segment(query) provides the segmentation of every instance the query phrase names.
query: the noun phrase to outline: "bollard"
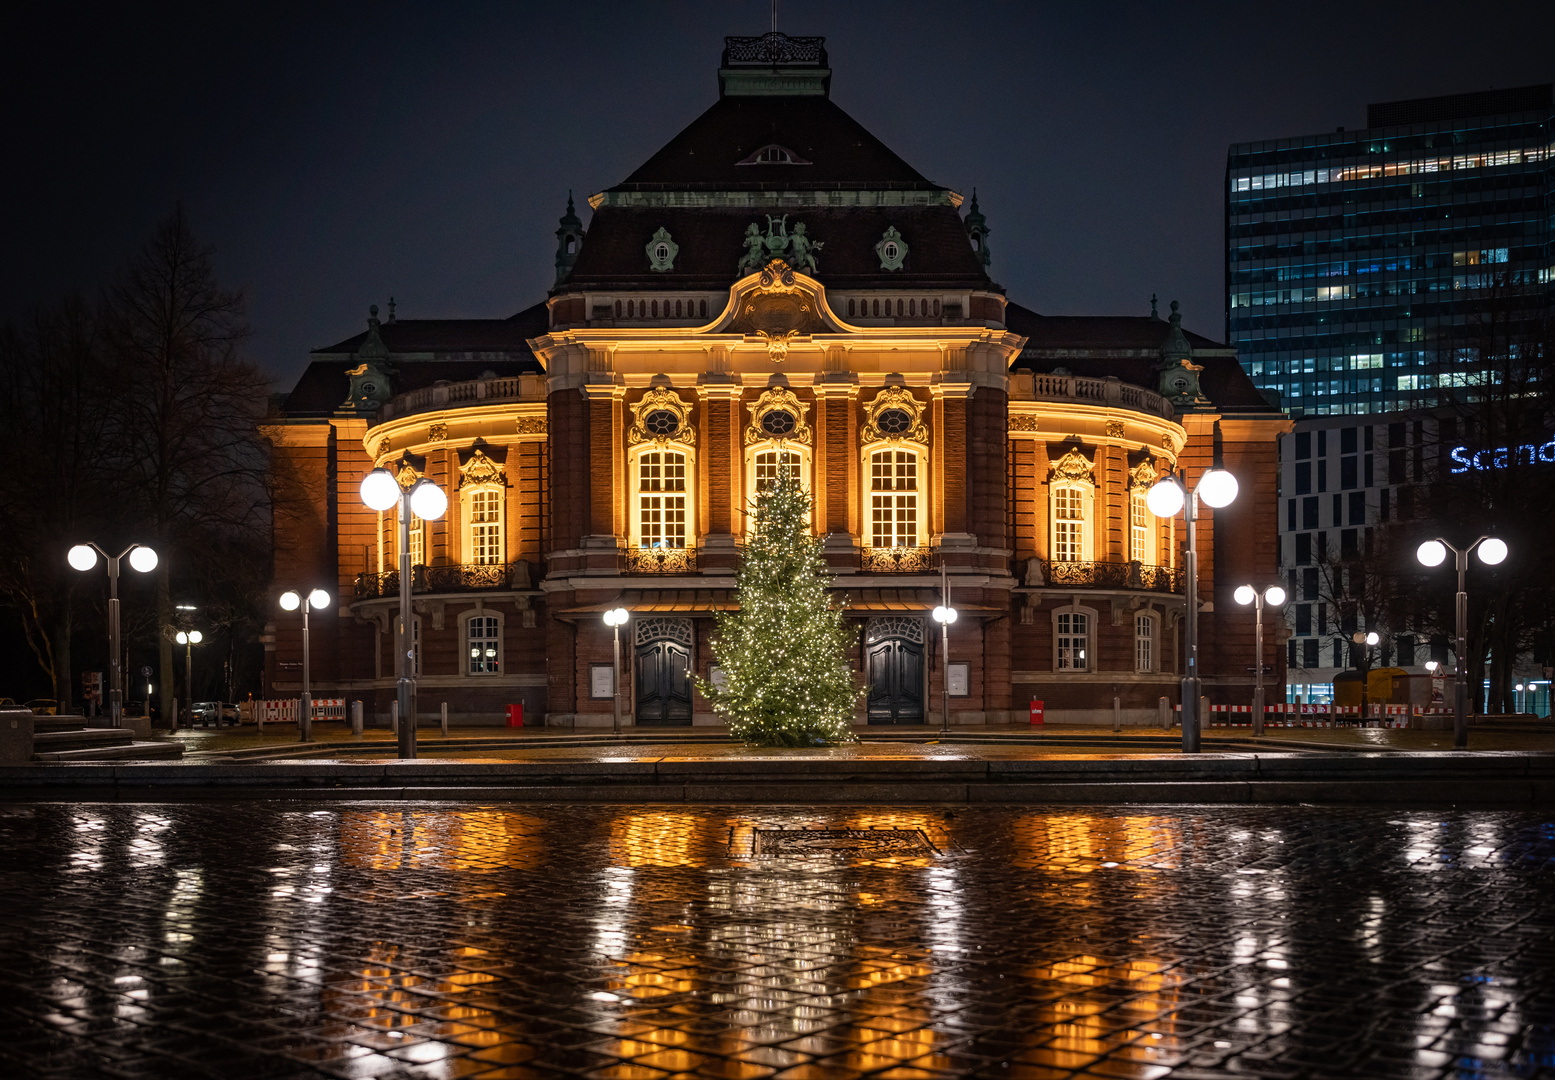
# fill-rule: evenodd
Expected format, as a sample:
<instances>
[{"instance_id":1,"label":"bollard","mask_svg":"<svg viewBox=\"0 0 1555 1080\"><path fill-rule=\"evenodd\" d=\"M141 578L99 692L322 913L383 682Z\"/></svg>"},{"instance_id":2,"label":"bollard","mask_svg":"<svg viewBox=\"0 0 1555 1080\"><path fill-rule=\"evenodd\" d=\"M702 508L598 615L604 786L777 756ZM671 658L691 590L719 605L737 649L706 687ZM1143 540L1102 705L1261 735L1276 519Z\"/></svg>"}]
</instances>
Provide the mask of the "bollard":
<instances>
[{"instance_id":1,"label":"bollard","mask_svg":"<svg viewBox=\"0 0 1555 1080\"><path fill-rule=\"evenodd\" d=\"M350 703L351 726L353 735L362 735L364 727L364 705L362 701L357 700Z\"/></svg>"},{"instance_id":2,"label":"bollard","mask_svg":"<svg viewBox=\"0 0 1555 1080\"><path fill-rule=\"evenodd\" d=\"M397 735L399 727L399 721L398 700L391 701L390 717L391 721L391 732Z\"/></svg>"},{"instance_id":3,"label":"bollard","mask_svg":"<svg viewBox=\"0 0 1555 1080\"><path fill-rule=\"evenodd\" d=\"M1201 739L1205 730L1209 727L1212 716L1209 697L1203 694L1199 699L1198 713L1196 720L1199 730L1199 735Z\"/></svg>"},{"instance_id":4,"label":"bollard","mask_svg":"<svg viewBox=\"0 0 1555 1080\"><path fill-rule=\"evenodd\" d=\"M1254 736L1262 736L1264 732L1264 691L1261 685L1254 689L1252 727Z\"/></svg>"},{"instance_id":5,"label":"bollard","mask_svg":"<svg viewBox=\"0 0 1555 1080\"><path fill-rule=\"evenodd\" d=\"M1172 727L1172 711L1169 698L1165 696L1161 696L1158 700L1158 708L1161 728L1168 730Z\"/></svg>"},{"instance_id":6,"label":"bollard","mask_svg":"<svg viewBox=\"0 0 1555 1080\"><path fill-rule=\"evenodd\" d=\"M1113 709L1113 729L1114 733L1121 733L1121 710L1120 697L1115 694L1112 699Z\"/></svg>"},{"instance_id":7,"label":"bollard","mask_svg":"<svg viewBox=\"0 0 1555 1080\"><path fill-rule=\"evenodd\" d=\"M448 738L448 703L445 701L441 703L441 733L444 738Z\"/></svg>"}]
</instances>

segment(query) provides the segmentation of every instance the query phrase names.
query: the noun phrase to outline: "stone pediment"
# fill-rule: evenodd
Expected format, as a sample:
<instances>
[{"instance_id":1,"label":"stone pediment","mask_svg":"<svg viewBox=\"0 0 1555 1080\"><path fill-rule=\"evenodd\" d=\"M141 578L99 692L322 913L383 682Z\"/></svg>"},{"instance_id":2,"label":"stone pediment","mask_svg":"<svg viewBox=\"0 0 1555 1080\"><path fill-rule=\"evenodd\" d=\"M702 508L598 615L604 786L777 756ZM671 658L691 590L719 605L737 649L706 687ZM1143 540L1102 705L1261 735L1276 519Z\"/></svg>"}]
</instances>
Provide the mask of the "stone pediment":
<instances>
[{"instance_id":1,"label":"stone pediment","mask_svg":"<svg viewBox=\"0 0 1555 1080\"><path fill-rule=\"evenodd\" d=\"M826 329L824 291L817 281L797 272L781 259L774 259L758 272L736 282L732 318L727 329L764 339L774 360L782 361L790 342Z\"/></svg>"}]
</instances>

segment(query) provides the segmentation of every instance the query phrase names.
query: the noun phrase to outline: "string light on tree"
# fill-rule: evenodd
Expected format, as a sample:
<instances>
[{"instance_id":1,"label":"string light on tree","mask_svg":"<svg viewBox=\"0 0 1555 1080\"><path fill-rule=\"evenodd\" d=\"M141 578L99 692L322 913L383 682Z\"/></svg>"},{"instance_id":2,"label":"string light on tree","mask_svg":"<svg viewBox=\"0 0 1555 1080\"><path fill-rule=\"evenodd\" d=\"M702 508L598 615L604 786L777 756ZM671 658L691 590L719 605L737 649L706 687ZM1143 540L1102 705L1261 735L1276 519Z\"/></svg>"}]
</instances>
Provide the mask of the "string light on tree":
<instances>
[{"instance_id":1,"label":"string light on tree","mask_svg":"<svg viewBox=\"0 0 1555 1080\"><path fill-rule=\"evenodd\" d=\"M851 724L861 693L847 656L856 636L844 621L842 609L831 604L827 591L830 573L807 520L811 504L794 471L784 466L773 483L758 495L754 523L737 578L738 612L720 614L711 650L724 676L717 685L698 678L697 687L728 725L732 734L750 744L768 746L816 746L856 741Z\"/></svg>"}]
</instances>

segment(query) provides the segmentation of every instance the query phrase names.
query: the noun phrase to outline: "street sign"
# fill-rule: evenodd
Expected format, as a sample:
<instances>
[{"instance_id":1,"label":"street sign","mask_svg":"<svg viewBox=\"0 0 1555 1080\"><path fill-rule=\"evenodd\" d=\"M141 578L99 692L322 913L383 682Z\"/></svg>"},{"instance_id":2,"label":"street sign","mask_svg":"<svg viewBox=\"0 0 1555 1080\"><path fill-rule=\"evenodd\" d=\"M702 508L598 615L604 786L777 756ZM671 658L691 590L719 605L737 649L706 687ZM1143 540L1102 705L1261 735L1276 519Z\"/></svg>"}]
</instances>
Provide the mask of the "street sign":
<instances>
[{"instance_id":1,"label":"street sign","mask_svg":"<svg viewBox=\"0 0 1555 1080\"><path fill-rule=\"evenodd\" d=\"M143 666L141 670L142 677L149 679L152 673L152 668L149 666Z\"/></svg>"}]
</instances>

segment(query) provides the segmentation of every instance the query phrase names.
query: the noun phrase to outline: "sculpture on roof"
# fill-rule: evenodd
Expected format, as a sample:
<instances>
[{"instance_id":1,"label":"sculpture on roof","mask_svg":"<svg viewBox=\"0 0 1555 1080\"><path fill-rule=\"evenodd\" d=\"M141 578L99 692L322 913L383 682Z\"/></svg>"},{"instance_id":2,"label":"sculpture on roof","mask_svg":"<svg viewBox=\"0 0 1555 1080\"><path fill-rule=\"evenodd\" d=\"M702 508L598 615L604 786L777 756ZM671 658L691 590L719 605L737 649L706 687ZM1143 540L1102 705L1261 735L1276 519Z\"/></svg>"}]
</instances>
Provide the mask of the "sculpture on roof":
<instances>
[{"instance_id":1,"label":"sculpture on roof","mask_svg":"<svg viewBox=\"0 0 1555 1080\"><path fill-rule=\"evenodd\" d=\"M1155 369L1158 375L1158 391L1180 410L1208 405L1208 401L1201 392L1198 374L1204 369L1192 361L1193 351L1181 327L1181 316L1178 302L1174 300L1170 304L1169 331L1161 347L1161 359Z\"/></svg>"},{"instance_id":2,"label":"sculpture on roof","mask_svg":"<svg viewBox=\"0 0 1555 1080\"><path fill-rule=\"evenodd\" d=\"M787 230L787 214L779 216L767 215L767 229L763 237L759 223L752 223L747 228L743 242L744 252L736 270L742 275L757 271L775 259L783 259L797 271L813 273L817 271L816 254L825 244L810 238L803 223L796 223L792 234Z\"/></svg>"}]
</instances>

